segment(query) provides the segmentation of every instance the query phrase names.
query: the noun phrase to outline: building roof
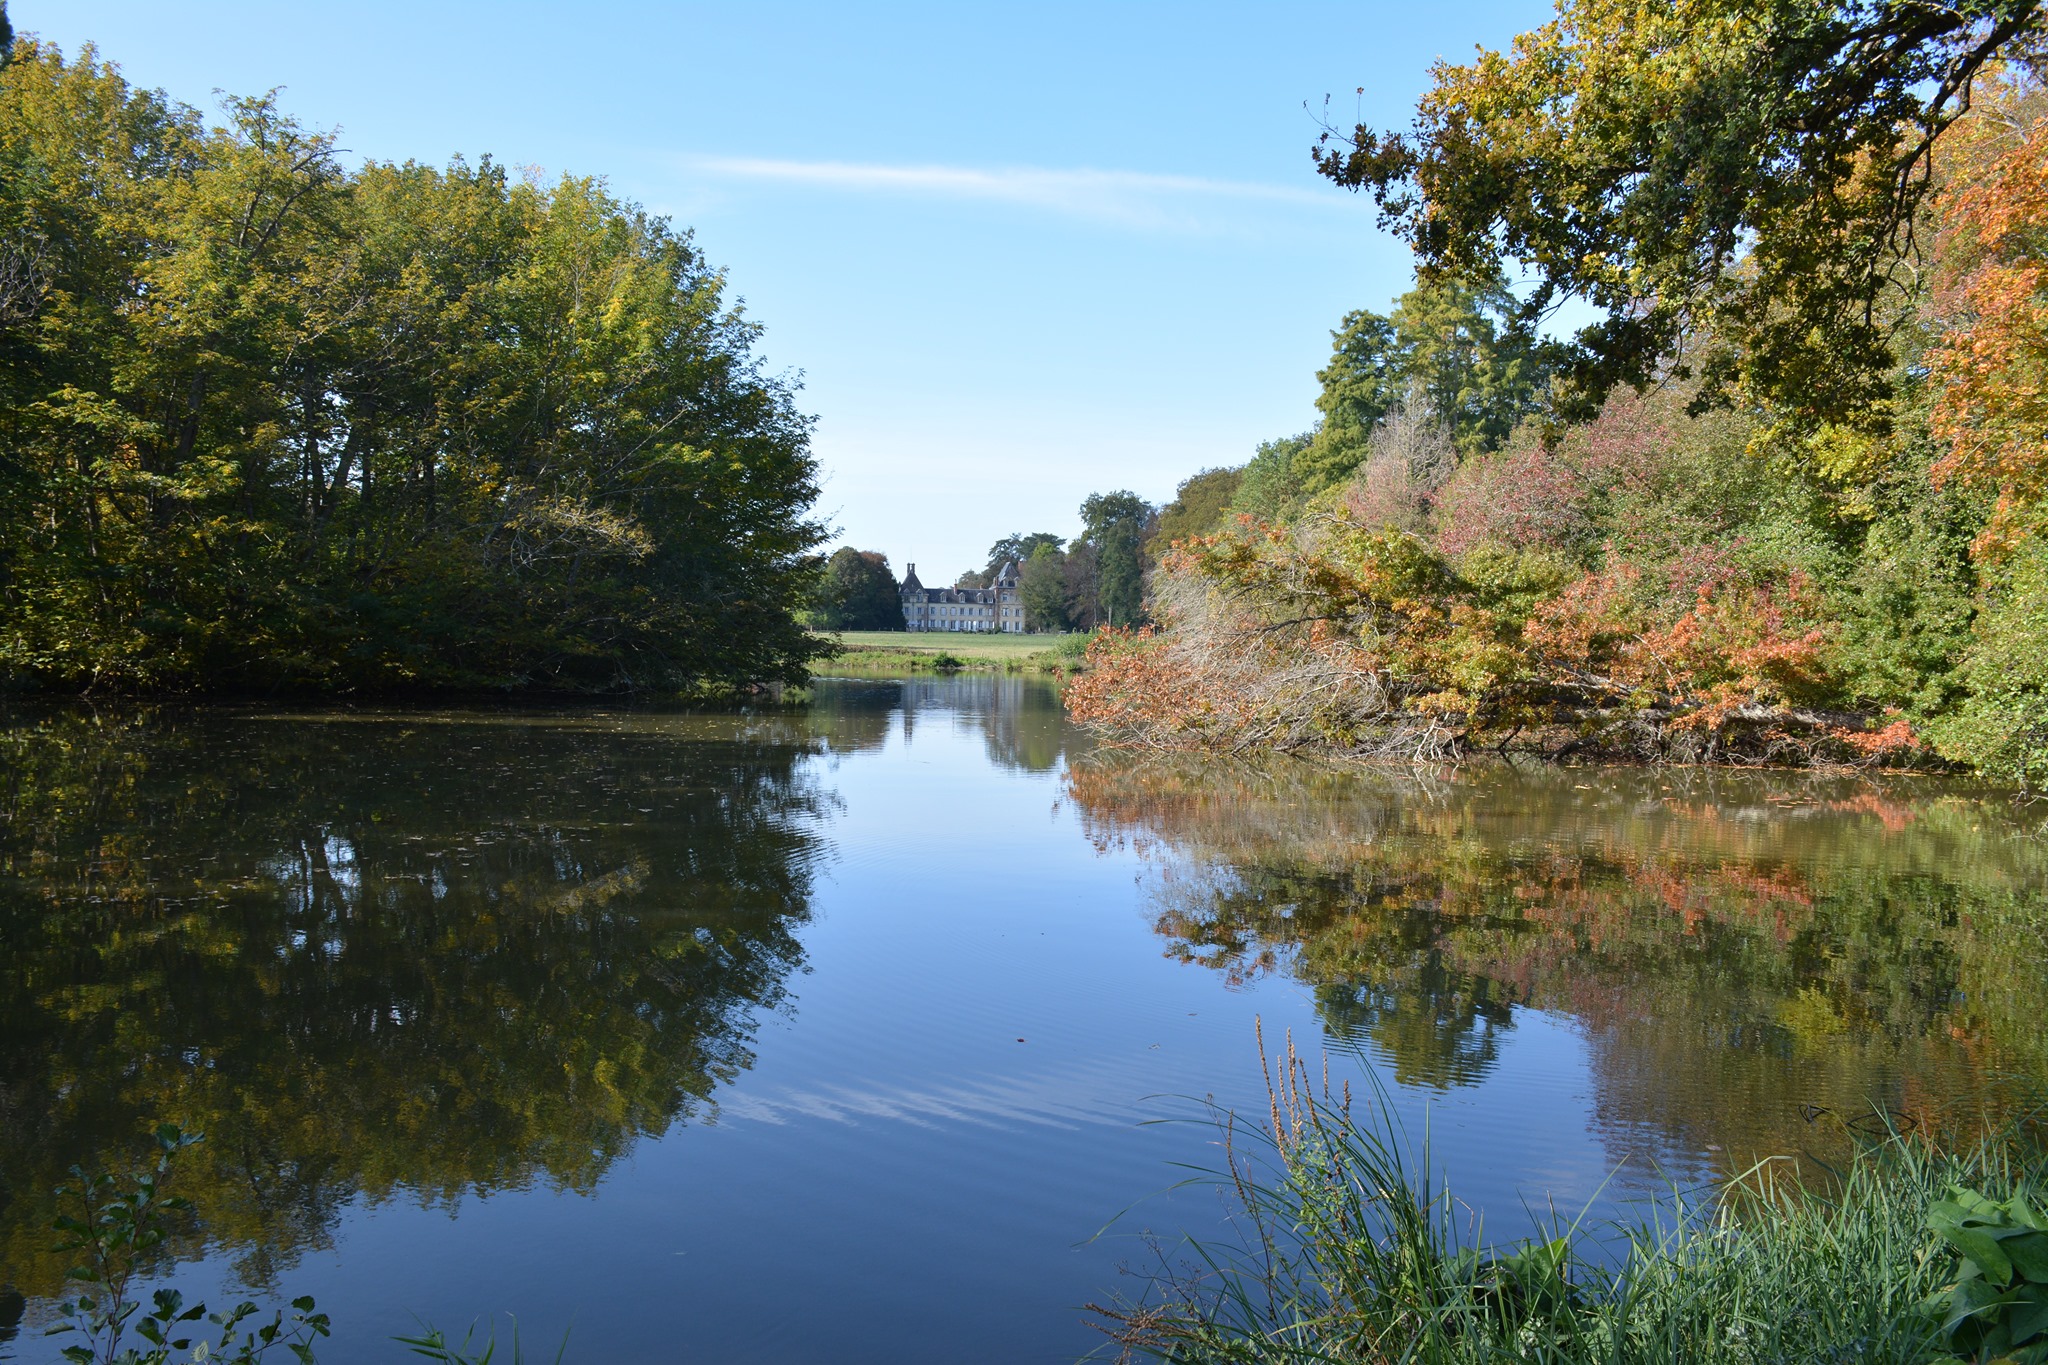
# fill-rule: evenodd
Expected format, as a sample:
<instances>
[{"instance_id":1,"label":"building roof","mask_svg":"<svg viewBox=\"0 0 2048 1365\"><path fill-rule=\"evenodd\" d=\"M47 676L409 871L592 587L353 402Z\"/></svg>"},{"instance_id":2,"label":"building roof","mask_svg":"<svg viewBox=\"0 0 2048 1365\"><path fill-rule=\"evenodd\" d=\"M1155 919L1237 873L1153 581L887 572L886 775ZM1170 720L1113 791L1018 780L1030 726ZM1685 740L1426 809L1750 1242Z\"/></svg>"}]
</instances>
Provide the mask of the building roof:
<instances>
[{"instance_id":1,"label":"building roof","mask_svg":"<svg viewBox=\"0 0 2048 1365\"><path fill-rule=\"evenodd\" d=\"M996 587L981 589L943 588L926 588L916 578L913 563L901 586L901 595L908 601L913 599L927 604L964 604L991 605L999 602L1001 590L1016 588L1013 566L1005 565L1004 572L1010 574L1007 579L999 575Z\"/></svg>"}]
</instances>

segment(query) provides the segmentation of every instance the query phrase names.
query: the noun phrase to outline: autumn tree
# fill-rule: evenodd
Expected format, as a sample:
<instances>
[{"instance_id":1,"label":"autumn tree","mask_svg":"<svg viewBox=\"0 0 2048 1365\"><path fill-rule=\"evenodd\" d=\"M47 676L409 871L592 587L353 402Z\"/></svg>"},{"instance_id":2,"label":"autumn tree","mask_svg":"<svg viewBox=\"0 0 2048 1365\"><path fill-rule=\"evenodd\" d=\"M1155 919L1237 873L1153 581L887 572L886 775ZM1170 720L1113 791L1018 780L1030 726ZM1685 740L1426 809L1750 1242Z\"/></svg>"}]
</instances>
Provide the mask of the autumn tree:
<instances>
[{"instance_id":1,"label":"autumn tree","mask_svg":"<svg viewBox=\"0 0 2048 1365\"><path fill-rule=\"evenodd\" d=\"M1616 383L1642 383L1670 364L1703 377L1702 402L1723 401L1738 393L1823 419L1882 427L1893 361L1887 298L1911 271L1916 214L1929 191L1934 148L1969 107L1974 83L1988 63L2032 44L2039 0L1981 0L1956 6L1912 0L1712 0L1648 7L1607 0L1561 0L1557 19L1465 64L1439 62L1409 131L1327 130L1315 153L1325 176L1373 195L1385 220L1414 247L1424 281L1490 279L1504 258L1531 282L1518 316L1532 323L1566 299L1580 299L1599 313L1561 354L1570 410L1587 414Z\"/></svg>"},{"instance_id":2,"label":"autumn tree","mask_svg":"<svg viewBox=\"0 0 2048 1365\"><path fill-rule=\"evenodd\" d=\"M1929 426L1941 445L1932 470L1936 483L1974 492L1990 502L1990 514L1972 547L1983 579L1982 614L1961 670L1969 695L1941 732L1955 753L1989 770L2034 786L2048 785L2048 535L2048 402L2042 395L2048 380L2048 94L2032 75L2019 71L1992 91L1983 117L1970 119L1952 138L1948 183L1939 201L1939 264L1934 303L1945 329L1927 355L1935 394Z\"/></svg>"}]
</instances>

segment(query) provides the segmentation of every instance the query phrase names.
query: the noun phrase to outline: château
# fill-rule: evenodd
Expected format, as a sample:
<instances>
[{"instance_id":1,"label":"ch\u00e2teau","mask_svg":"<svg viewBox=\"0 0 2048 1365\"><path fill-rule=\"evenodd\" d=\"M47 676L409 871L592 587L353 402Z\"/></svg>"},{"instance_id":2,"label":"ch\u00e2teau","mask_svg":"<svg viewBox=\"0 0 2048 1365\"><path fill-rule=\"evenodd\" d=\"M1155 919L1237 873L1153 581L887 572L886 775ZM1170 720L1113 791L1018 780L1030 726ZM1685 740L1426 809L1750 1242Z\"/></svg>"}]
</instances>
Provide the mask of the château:
<instances>
[{"instance_id":1,"label":"ch\u00e2teau","mask_svg":"<svg viewBox=\"0 0 2048 1365\"><path fill-rule=\"evenodd\" d=\"M1024 615L1016 563L1006 561L997 572L990 588L926 588L919 582L914 562L908 564L900 590L906 629L913 631L996 632L1023 633Z\"/></svg>"}]
</instances>

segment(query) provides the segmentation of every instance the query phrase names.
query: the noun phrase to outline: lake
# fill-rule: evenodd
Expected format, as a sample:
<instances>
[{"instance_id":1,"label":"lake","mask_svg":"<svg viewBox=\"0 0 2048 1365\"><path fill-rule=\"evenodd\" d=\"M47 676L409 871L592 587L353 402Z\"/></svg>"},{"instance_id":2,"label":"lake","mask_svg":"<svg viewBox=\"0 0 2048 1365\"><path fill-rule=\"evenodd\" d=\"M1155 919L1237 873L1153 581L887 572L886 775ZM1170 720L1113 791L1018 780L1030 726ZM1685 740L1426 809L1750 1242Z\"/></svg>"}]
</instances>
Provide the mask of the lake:
<instances>
[{"instance_id":1,"label":"lake","mask_svg":"<svg viewBox=\"0 0 2048 1365\"><path fill-rule=\"evenodd\" d=\"M0 717L0 1292L0 1357L54 1359L39 1331L64 1268L47 1225L67 1166L127 1167L162 1119L206 1133L174 1177L204 1222L173 1272L188 1295L313 1294L337 1326L322 1361L398 1360L394 1334L492 1325L572 1361L1061 1361L1099 1347L1082 1306L1121 1290L1181 1233L1227 1236L1225 1200L1182 1168L1220 1160L1199 1103L1266 1112L1255 1024L1387 1103L1496 1235L1519 1234L1531 1208L1599 1206L1728 1173L1765 1154L1823 1153L1874 1107L1922 1124L2008 1106L2048 1075L2041 1006L2048 900L2041 808L1938 779L1508 767L1386 772L1093 753L1042 682L965 677L821 683L809 708L741 714L652 710L20 709Z\"/></svg>"}]
</instances>

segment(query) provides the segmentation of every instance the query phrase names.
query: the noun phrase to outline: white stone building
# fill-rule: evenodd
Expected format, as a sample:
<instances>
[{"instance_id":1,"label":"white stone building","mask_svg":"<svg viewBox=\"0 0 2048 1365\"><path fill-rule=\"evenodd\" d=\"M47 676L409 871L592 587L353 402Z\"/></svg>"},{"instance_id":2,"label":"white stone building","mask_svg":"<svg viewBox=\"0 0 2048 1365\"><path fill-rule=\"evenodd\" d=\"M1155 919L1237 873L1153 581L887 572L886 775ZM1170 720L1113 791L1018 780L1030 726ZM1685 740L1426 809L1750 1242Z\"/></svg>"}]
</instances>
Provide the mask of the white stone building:
<instances>
[{"instance_id":1,"label":"white stone building","mask_svg":"<svg viewBox=\"0 0 2048 1365\"><path fill-rule=\"evenodd\" d=\"M1024 619L1017 568L1013 561L1002 564L991 587L982 589L924 587L917 577L914 563L908 564L901 592L906 629L913 631L995 632L1023 633Z\"/></svg>"}]
</instances>

